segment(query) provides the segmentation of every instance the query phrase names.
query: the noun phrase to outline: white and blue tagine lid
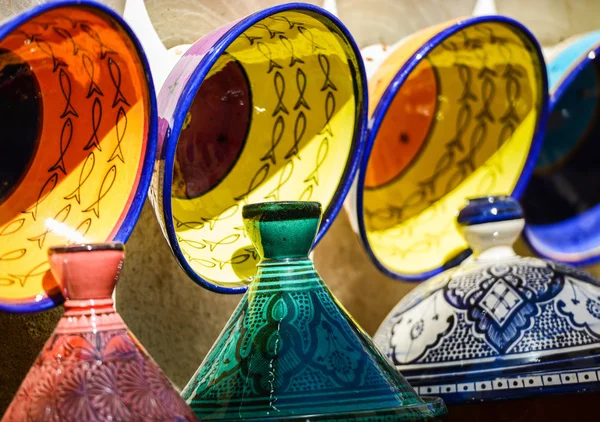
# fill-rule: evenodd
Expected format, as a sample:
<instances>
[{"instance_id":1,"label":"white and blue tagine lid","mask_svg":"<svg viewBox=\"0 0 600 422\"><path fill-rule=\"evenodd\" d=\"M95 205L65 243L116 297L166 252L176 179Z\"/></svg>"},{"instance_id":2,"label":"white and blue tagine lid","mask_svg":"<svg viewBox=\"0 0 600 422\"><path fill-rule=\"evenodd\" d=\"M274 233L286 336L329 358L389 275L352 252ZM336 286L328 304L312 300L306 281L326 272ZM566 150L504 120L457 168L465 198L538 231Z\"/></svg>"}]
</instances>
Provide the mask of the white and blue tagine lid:
<instances>
[{"instance_id":1,"label":"white and blue tagine lid","mask_svg":"<svg viewBox=\"0 0 600 422\"><path fill-rule=\"evenodd\" d=\"M512 244L520 235L525 223L521 207L514 199L504 196L492 196L469 200L458 216L457 221L473 252L472 256L460 265L426 281L401 300L385 320L374 337L374 341L420 394L441 396L447 404L527 397L557 393L562 394L600 391L600 282L587 273L565 265L545 260L518 256L513 249Z\"/></svg>"}]
</instances>

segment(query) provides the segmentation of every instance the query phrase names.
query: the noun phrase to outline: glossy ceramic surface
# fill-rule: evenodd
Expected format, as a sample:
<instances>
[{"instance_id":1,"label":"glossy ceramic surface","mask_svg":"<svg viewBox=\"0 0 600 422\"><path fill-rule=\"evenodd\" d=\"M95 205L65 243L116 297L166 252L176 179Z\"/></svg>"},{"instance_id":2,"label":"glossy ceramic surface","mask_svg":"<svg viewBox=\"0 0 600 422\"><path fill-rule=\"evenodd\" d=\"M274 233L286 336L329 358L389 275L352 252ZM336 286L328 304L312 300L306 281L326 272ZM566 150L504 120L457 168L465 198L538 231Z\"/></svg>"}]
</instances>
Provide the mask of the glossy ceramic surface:
<instances>
[{"instance_id":1,"label":"glossy ceramic surface","mask_svg":"<svg viewBox=\"0 0 600 422\"><path fill-rule=\"evenodd\" d=\"M550 259L575 264L585 264L597 261L600 254L600 206L598 165L600 132L598 111L600 103L600 69L597 56L600 52L600 32L594 32L567 40L553 49L552 56L548 58L548 70L550 87L549 120L541 152L533 174L522 201L528 218L525 236L532 248L539 254Z\"/></svg>"},{"instance_id":2,"label":"glossy ceramic surface","mask_svg":"<svg viewBox=\"0 0 600 422\"><path fill-rule=\"evenodd\" d=\"M201 420L322 420L367 421L430 420L445 413L445 406L440 399L423 401L373 345L370 339L337 302L319 276L308 256L320 223L321 205L313 202L275 202L244 206L243 212L245 228L259 255L258 269L250 287L219 338L182 394Z\"/></svg>"},{"instance_id":3,"label":"glossy ceramic surface","mask_svg":"<svg viewBox=\"0 0 600 422\"><path fill-rule=\"evenodd\" d=\"M159 149L151 194L151 198L167 239L182 267L192 279L207 288L220 292L234 293L245 291L258 259L241 225L241 210L245 203L284 200L318 200L325 205L325 214L317 239L326 231L341 206L357 168L362 146L366 116L366 96L363 66L357 49L341 22L323 10L309 5L292 3L265 10L222 28L198 41L184 53L162 88L159 97Z\"/></svg>"},{"instance_id":4,"label":"glossy ceramic surface","mask_svg":"<svg viewBox=\"0 0 600 422\"><path fill-rule=\"evenodd\" d=\"M46 309L61 301L59 289L50 273L46 253L49 246L71 242L98 242L127 239L141 210L150 181L156 138L155 100L146 62L134 36L116 13L96 3L63 1L44 4L0 26L0 125L3 135L0 144L0 309L20 312Z\"/></svg>"},{"instance_id":5,"label":"glossy ceramic surface","mask_svg":"<svg viewBox=\"0 0 600 422\"><path fill-rule=\"evenodd\" d=\"M520 195L533 168L546 118L547 88L546 74L540 50L532 35L515 21L502 17L487 16L448 22L422 31L399 43L369 79L370 128L355 191L349 204L351 215L367 250L376 265L388 275L405 280L422 280L462 261L468 254L467 245L454 226L455 212L468 196L494 193Z\"/></svg>"},{"instance_id":6,"label":"glossy ceramic surface","mask_svg":"<svg viewBox=\"0 0 600 422\"><path fill-rule=\"evenodd\" d=\"M600 282L587 273L565 265L535 258L524 258L516 255L511 244L518 238L525 223L515 212L519 203L507 197L493 197L474 200L459 214L460 226L473 251L473 256L459 266L437 276L418 286L393 309L374 336L374 341L420 393L440 395L449 404L556 394L600 392ZM497 210L486 217L484 211L477 222L464 218L479 210Z\"/></svg>"},{"instance_id":7,"label":"glossy ceramic surface","mask_svg":"<svg viewBox=\"0 0 600 422\"><path fill-rule=\"evenodd\" d=\"M194 415L157 365L129 331L113 305L112 295L124 260L123 244L110 243L50 249L50 263L53 274L61 284L66 301L64 315L25 379L1 421L38 421L196 421Z\"/></svg>"}]
</instances>

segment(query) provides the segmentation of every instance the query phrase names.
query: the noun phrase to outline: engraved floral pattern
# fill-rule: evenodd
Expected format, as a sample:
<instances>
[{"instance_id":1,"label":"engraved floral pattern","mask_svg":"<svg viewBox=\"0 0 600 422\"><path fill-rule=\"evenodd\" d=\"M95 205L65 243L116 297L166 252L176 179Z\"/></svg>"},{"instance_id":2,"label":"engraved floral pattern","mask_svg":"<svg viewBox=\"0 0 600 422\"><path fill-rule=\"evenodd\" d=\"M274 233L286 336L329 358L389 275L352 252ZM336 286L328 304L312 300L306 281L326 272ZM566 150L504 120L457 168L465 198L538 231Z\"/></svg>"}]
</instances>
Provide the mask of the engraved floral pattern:
<instances>
[{"instance_id":1,"label":"engraved floral pattern","mask_svg":"<svg viewBox=\"0 0 600 422\"><path fill-rule=\"evenodd\" d=\"M69 334L56 333L51 337L24 381L3 420L7 422L26 421L72 421L76 422L93 421L196 421L194 415L157 365L142 349L138 348L126 330L96 332L95 333Z\"/></svg>"}]
</instances>

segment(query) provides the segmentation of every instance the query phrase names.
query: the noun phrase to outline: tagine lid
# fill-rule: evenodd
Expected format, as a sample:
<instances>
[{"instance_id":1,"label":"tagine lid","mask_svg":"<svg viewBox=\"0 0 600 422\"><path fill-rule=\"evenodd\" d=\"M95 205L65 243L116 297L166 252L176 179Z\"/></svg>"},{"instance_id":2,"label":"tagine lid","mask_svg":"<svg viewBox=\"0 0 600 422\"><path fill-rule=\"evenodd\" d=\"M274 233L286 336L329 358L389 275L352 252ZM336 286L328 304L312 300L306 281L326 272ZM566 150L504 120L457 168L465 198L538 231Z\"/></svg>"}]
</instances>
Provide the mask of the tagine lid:
<instances>
[{"instance_id":1,"label":"tagine lid","mask_svg":"<svg viewBox=\"0 0 600 422\"><path fill-rule=\"evenodd\" d=\"M374 345L371 340L335 299L315 269L308 255L315 238L321 217L321 205L317 202L284 201L245 205L243 212L244 224L250 239L261 257L249 291L243 298L202 364L181 394L200 420L312 421L350 420L358 422L377 421L407 421L434 420L446 413L445 404L438 398L422 399Z\"/></svg>"},{"instance_id":2,"label":"tagine lid","mask_svg":"<svg viewBox=\"0 0 600 422\"><path fill-rule=\"evenodd\" d=\"M115 308L113 299L115 290L125 259L125 247L120 241L107 243L60 245L48 249L48 258L52 273L60 283L65 299L63 315L24 379L1 420L5 422L54 420L59 421L167 421L192 422L197 420L168 378L131 332Z\"/></svg>"},{"instance_id":3,"label":"tagine lid","mask_svg":"<svg viewBox=\"0 0 600 422\"><path fill-rule=\"evenodd\" d=\"M48 248L56 245L74 243L97 243L127 240L140 214L149 185L156 148L156 103L149 67L141 47L132 31L116 12L98 3L85 1L62 1L40 5L0 25L0 126L4 135L0 145L0 310L19 312L42 311L63 302L59 286L50 272L47 256Z\"/></svg>"},{"instance_id":4,"label":"tagine lid","mask_svg":"<svg viewBox=\"0 0 600 422\"><path fill-rule=\"evenodd\" d=\"M512 248L513 242L519 237L525 222L520 205L511 197L487 197L470 200L458 215L457 221L474 254L459 266L432 278L417 287L398 304L387 317L374 337L374 341L421 394L440 394L447 403L497 398L520 397L531 394L599 389L600 349L600 282L584 271L555 262L517 255Z\"/></svg>"}]
</instances>

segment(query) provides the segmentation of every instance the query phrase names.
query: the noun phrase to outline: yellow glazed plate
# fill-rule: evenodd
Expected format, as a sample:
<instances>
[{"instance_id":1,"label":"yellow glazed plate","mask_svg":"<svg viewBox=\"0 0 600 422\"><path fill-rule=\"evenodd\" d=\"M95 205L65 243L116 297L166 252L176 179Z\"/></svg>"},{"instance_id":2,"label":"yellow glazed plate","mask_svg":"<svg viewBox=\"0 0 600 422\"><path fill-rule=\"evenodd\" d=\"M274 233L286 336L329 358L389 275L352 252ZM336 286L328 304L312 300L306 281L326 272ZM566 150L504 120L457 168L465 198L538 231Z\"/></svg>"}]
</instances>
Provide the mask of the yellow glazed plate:
<instances>
[{"instance_id":1,"label":"yellow glazed plate","mask_svg":"<svg viewBox=\"0 0 600 422\"><path fill-rule=\"evenodd\" d=\"M21 312L44 310L62 301L59 289L49 271L47 249L51 246L73 242L126 241L141 210L150 181L156 140L156 124L154 100L147 64L135 37L116 13L96 3L65 1L42 5L0 26L0 125L2 136L0 143L0 309Z\"/></svg>"},{"instance_id":2,"label":"yellow glazed plate","mask_svg":"<svg viewBox=\"0 0 600 422\"><path fill-rule=\"evenodd\" d=\"M151 196L157 215L174 254L189 276L204 287L218 292L236 293L245 291L255 268L258 257L243 229L241 214L243 205L254 202L292 200L321 201L325 210L317 241L321 238L339 211L357 169L366 122L366 99L364 69L357 49L350 36L338 20L320 8L304 4L288 4L259 12L206 36L187 50L167 79L159 95L159 145Z\"/></svg>"},{"instance_id":3,"label":"yellow glazed plate","mask_svg":"<svg viewBox=\"0 0 600 422\"><path fill-rule=\"evenodd\" d=\"M407 40L388 56L369 81L370 109L370 129L358 179L353 217L369 254L378 267L389 275L406 280L422 280L460 262L470 253L454 222L457 211L467 198L476 196L510 194L517 197L521 194L534 164L546 118L547 80L543 59L539 47L531 34L517 22L503 17L480 17L449 22L421 31Z\"/></svg>"}]
</instances>

